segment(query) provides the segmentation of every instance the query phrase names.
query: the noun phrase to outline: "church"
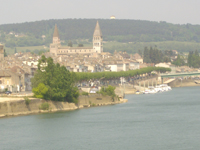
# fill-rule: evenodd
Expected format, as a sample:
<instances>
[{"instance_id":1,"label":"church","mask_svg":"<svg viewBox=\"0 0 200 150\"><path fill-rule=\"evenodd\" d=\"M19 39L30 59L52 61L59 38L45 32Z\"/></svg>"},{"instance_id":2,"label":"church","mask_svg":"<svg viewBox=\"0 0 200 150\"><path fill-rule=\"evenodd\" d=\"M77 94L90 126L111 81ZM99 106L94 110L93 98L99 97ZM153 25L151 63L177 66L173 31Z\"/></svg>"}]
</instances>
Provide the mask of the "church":
<instances>
[{"instance_id":1,"label":"church","mask_svg":"<svg viewBox=\"0 0 200 150\"><path fill-rule=\"evenodd\" d=\"M78 54L98 53L102 53L103 51L103 41L102 34L98 21L97 21L95 29L93 35L93 47L63 47L61 44L58 31L57 25L55 25L55 27L53 37L53 43L50 44L50 53L52 53L57 56L61 56L66 55L79 53Z\"/></svg>"}]
</instances>

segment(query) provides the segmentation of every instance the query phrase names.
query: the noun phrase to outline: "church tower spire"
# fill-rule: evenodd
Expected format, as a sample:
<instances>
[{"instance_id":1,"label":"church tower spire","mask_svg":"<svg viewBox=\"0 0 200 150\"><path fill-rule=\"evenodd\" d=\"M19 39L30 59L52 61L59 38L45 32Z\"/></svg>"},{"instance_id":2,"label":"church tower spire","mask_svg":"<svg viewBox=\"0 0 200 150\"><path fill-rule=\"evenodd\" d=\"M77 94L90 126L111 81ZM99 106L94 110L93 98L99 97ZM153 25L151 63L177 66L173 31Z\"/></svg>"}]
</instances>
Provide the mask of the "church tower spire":
<instances>
[{"instance_id":1,"label":"church tower spire","mask_svg":"<svg viewBox=\"0 0 200 150\"><path fill-rule=\"evenodd\" d=\"M61 47L59 35L57 25L55 25L55 27L53 35L53 43L50 44L50 53L52 53L56 55L57 55L58 49L60 47Z\"/></svg>"},{"instance_id":2,"label":"church tower spire","mask_svg":"<svg viewBox=\"0 0 200 150\"><path fill-rule=\"evenodd\" d=\"M55 26L53 37L53 43L56 44L60 44L60 40L58 31L57 24Z\"/></svg>"},{"instance_id":3,"label":"church tower spire","mask_svg":"<svg viewBox=\"0 0 200 150\"><path fill-rule=\"evenodd\" d=\"M98 21L97 21L93 36L93 49L98 53L104 52L103 51L103 41L102 34Z\"/></svg>"}]
</instances>

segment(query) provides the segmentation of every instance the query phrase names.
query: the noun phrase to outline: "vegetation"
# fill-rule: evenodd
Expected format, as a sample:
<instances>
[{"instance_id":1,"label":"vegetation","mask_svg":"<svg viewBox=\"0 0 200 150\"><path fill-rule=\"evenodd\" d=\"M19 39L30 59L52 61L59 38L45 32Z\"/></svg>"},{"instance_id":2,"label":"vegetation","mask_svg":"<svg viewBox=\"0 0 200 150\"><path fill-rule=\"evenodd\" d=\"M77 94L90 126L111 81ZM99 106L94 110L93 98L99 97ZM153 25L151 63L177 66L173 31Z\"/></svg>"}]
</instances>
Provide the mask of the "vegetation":
<instances>
[{"instance_id":1,"label":"vegetation","mask_svg":"<svg viewBox=\"0 0 200 150\"><path fill-rule=\"evenodd\" d=\"M114 101L114 97L116 97L115 91L115 87L114 87L110 85L107 86L109 87L102 87L99 93L105 96L106 95L111 96Z\"/></svg>"},{"instance_id":2,"label":"vegetation","mask_svg":"<svg viewBox=\"0 0 200 150\"><path fill-rule=\"evenodd\" d=\"M44 110L49 110L49 103L45 102L41 104L39 108L39 109Z\"/></svg>"},{"instance_id":3,"label":"vegetation","mask_svg":"<svg viewBox=\"0 0 200 150\"><path fill-rule=\"evenodd\" d=\"M176 66L184 66L186 64L184 60L183 56L178 55L176 60L171 63L174 64Z\"/></svg>"},{"instance_id":4,"label":"vegetation","mask_svg":"<svg viewBox=\"0 0 200 150\"><path fill-rule=\"evenodd\" d=\"M200 42L200 25L183 24L185 25L174 24L163 22L144 21L138 20L116 20L102 19L98 19L99 22L106 41L111 41L115 40L121 42L142 41L140 42L161 41L191 41ZM91 39L93 38L91 36L94 30L97 19L59 19L51 20L45 20L33 22L29 22L16 24L10 24L0 25L0 31L4 31L7 34L11 32L18 33L22 40L19 40L22 45L27 36L31 37L33 41L39 41L44 43L47 42L48 35L51 35L50 40L52 37L55 24L57 24L61 38L62 39L76 39L80 38ZM44 42L43 42L42 35L46 35ZM2 38L6 38L6 35L2 33ZM10 38L15 36L12 34L10 34Z\"/></svg>"},{"instance_id":5,"label":"vegetation","mask_svg":"<svg viewBox=\"0 0 200 150\"><path fill-rule=\"evenodd\" d=\"M31 101L28 97L24 97L25 102L26 106L27 104L28 106Z\"/></svg>"},{"instance_id":6,"label":"vegetation","mask_svg":"<svg viewBox=\"0 0 200 150\"><path fill-rule=\"evenodd\" d=\"M51 57L47 58L43 55L42 57L39 61L38 65L38 69L35 74L31 81L32 82L33 92L35 97L42 98L49 100L58 101L77 102L77 97L78 99L79 93L78 88L74 86L76 74L74 73L69 72L64 66L60 66L58 63L56 64L53 63L53 59Z\"/></svg>"},{"instance_id":7,"label":"vegetation","mask_svg":"<svg viewBox=\"0 0 200 150\"><path fill-rule=\"evenodd\" d=\"M117 51L124 51L124 50L128 53L135 53L139 51L137 50L143 50L145 46L146 47L154 47L156 45L158 49L163 51L166 50L176 50L180 52L188 52L192 50L194 50L193 51L197 49L198 51L200 48L200 43L195 42L181 41L167 41L149 42L135 42L135 41L127 43L118 42L106 41L106 43L104 43L104 51L105 51L109 52L114 53L115 49Z\"/></svg>"},{"instance_id":8,"label":"vegetation","mask_svg":"<svg viewBox=\"0 0 200 150\"><path fill-rule=\"evenodd\" d=\"M144 49L143 57L143 61L146 63L152 63L156 64L162 62L171 62L170 56L174 55L172 54L174 53L170 50L166 51L164 51L164 54L162 51L158 50L156 46L153 49L151 46L149 50L146 46Z\"/></svg>"},{"instance_id":9,"label":"vegetation","mask_svg":"<svg viewBox=\"0 0 200 150\"><path fill-rule=\"evenodd\" d=\"M90 94L88 92L84 92L84 91L80 94L87 96Z\"/></svg>"},{"instance_id":10,"label":"vegetation","mask_svg":"<svg viewBox=\"0 0 200 150\"><path fill-rule=\"evenodd\" d=\"M34 97L44 99L48 91L47 85L46 87L44 83L39 83L37 87L33 88L32 90L34 94Z\"/></svg>"},{"instance_id":11,"label":"vegetation","mask_svg":"<svg viewBox=\"0 0 200 150\"><path fill-rule=\"evenodd\" d=\"M96 72L92 73L84 72L77 72L76 75L76 79L77 81L81 81L93 79L100 79L102 78L106 80L109 79L116 79L122 77L131 77L144 74L149 73L151 73L153 71L157 71L162 73L164 72L171 71L171 69L170 68L156 67L148 67L144 68L135 70L124 71L118 72Z\"/></svg>"},{"instance_id":12,"label":"vegetation","mask_svg":"<svg viewBox=\"0 0 200 150\"><path fill-rule=\"evenodd\" d=\"M188 60L188 66L191 67L196 68L200 68L200 57L198 51L196 50L195 52L191 51L190 53L189 51Z\"/></svg>"},{"instance_id":13,"label":"vegetation","mask_svg":"<svg viewBox=\"0 0 200 150\"><path fill-rule=\"evenodd\" d=\"M110 52L126 50L128 53L132 53L147 46L147 47L157 45L158 48L162 50L171 50L175 49L179 51L188 51L199 49L198 45L200 41L200 25L196 25L186 24L182 25L176 24L172 24L164 22L158 22L135 20L119 20L99 19L99 21L103 35L105 41L116 41L116 42L105 44L104 50ZM19 47L36 46L46 45L47 47L52 41L52 37L54 29L55 24L59 25L58 26L60 37L64 41L65 45L73 46L72 43L67 44L70 39L75 44L76 40L86 45L82 40L84 39L87 44L92 42L92 36L95 26L97 19L58 19L56 20L46 20L33 22L29 22L16 24L10 24L0 25L0 43L4 43L6 47L11 48ZM18 48L16 52L19 52Z\"/></svg>"}]
</instances>

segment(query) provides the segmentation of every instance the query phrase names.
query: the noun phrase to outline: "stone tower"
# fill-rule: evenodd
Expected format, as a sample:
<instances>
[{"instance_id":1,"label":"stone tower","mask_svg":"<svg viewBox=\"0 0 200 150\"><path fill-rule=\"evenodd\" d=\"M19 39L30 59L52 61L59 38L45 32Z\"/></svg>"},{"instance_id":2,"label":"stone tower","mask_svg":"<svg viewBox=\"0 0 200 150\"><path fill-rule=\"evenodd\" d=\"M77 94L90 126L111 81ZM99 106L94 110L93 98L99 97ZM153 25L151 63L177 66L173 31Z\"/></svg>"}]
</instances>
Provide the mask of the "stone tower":
<instances>
[{"instance_id":1,"label":"stone tower","mask_svg":"<svg viewBox=\"0 0 200 150\"><path fill-rule=\"evenodd\" d=\"M55 53L53 54L57 55L58 46L59 48L61 46L60 41L58 30L57 25L55 25L55 27L53 37L53 42L54 43L50 44L50 53Z\"/></svg>"},{"instance_id":2,"label":"stone tower","mask_svg":"<svg viewBox=\"0 0 200 150\"><path fill-rule=\"evenodd\" d=\"M93 36L93 46L94 52L95 50L98 54L99 53L103 52L103 41L102 34L98 21L97 21Z\"/></svg>"},{"instance_id":3,"label":"stone tower","mask_svg":"<svg viewBox=\"0 0 200 150\"><path fill-rule=\"evenodd\" d=\"M4 47L1 43L0 46L0 61L4 60Z\"/></svg>"},{"instance_id":4,"label":"stone tower","mask_svg":"<svg viewBox=\"0 0 200 150\"><path fill-rule=\"evenodd\" d=\"M60 44L60 40L58 31L57 24L55 26L53 37L53 44Z\"/></svg>"}]
</instances>

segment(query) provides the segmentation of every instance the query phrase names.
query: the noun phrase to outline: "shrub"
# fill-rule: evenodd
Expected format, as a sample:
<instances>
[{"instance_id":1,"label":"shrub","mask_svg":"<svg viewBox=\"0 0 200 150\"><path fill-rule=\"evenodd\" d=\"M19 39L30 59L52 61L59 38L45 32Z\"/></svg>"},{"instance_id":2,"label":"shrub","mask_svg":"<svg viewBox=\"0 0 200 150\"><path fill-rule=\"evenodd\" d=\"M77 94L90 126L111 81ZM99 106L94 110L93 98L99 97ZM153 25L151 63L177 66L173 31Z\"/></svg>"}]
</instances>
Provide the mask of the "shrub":
<instances>
[{"instance_id":1,"label":"shrub","mask_svg":"<svg viewBox=\"0 0 200 150\"><path fill-rule=\"evenodd\" d=\"M43 103L42 103L40 107L39 108L39 109L44 110L49 110L49 103L45 102Z\"/></svg>"},{"instance_id":2,"label":"shrub","mask_svg":"<svg viewBox=\"0 0 200 150\"><path fill-rule=\"evenodd\" d=\"M82 95L84 95L88 96L90 94L88 92L84 92L83 90Z\"/></svg>"},{"instance_id":3,"label":"shrub","mask_svg":"<svg viewBox=\"0 0 200 150\"><path fill-rule=\"evenodd\" d=\"M115 87L114 87L110 85L107 87L102 87L100 91L101 94L105 96L106 95L111 96L114 101L114 99L115 95L116 97L115 91Z\"/></svg>"},{"instance_id":4,"label":"shrub","mask_svg":"<svg viewBox=\"0 0 200 150\"><path fill-rule=\"evenodd\" d=\"M28 97L24 97L25 103L27 105L29 105L30 101L31 101Z\"/></svg>"}]
</instances>

